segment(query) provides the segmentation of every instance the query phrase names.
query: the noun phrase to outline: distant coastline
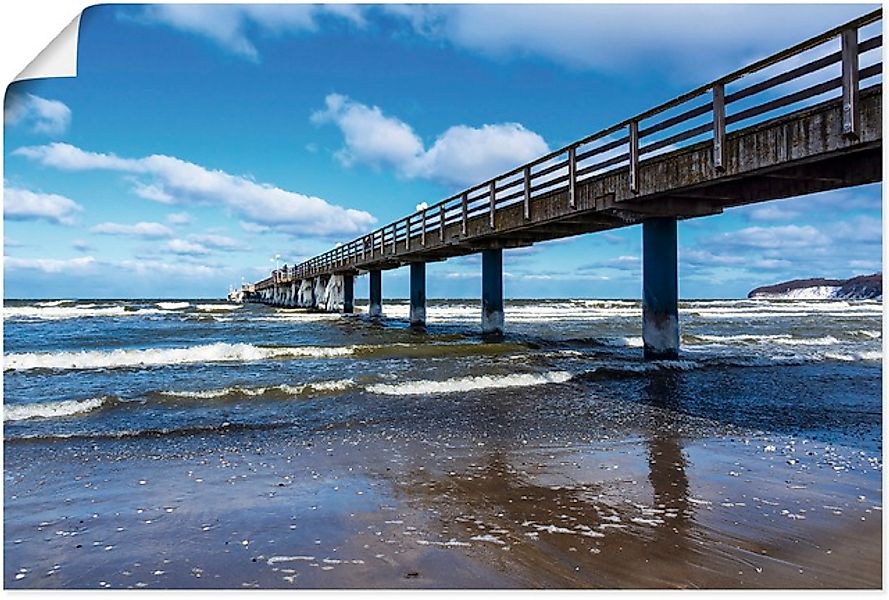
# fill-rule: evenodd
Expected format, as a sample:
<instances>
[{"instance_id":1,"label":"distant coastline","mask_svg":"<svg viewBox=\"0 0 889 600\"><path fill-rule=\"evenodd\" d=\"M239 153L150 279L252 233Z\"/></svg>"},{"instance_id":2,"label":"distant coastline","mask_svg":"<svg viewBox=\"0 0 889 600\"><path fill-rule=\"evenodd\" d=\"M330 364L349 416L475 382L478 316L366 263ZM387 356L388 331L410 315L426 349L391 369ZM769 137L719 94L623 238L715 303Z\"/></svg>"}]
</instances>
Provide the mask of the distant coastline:
<instances>
[{"instance_id":1,"label":"distant coastline","mask_svg":"<svg viewBox=\"0 0 889 600\"><path fill-rule=\"evenodd\" d=\"M858 300L871 299L882 300L882 273L863 275L844 280L817 278L793 280L755 288L748 293L748 298L755 299L835 299Z\"/></svg>"}]
</instances>

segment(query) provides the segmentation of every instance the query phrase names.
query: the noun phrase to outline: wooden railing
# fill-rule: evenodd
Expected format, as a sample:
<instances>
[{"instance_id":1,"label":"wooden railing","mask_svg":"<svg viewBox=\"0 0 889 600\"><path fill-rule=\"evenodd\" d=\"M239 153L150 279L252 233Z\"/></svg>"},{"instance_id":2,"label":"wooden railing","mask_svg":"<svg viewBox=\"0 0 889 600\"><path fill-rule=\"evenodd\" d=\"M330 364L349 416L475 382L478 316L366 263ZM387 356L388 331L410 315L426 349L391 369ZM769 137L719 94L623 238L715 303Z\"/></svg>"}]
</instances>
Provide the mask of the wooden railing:
<instances>
[{"instance_id":1,"label":"wooden railing","mask_svg":"<svg viewBox=\"0 0 889 600\"><path fill-rule=\"evenodd\" d=\"M467 223L484 216L492 233L496 229L498 211L521 203L524 220L531 219L530 202L538 196L567 190L570 208L575 208L575 190L580 182L621 169L628 170L628 183L631 193L638 193L639 162L709 139L712 143L714 169L725 169L725 134L837 97L843 98L843 134L853 139L858 133L857 113L858 97L864 81L875 87L881 85L882 62L881 9L870 13L725 76L624 121L597 132L439 202L295 266L276 270L272 277L256 284L258 289L276 283L346 270L395 254L400 250L419 250L433 239L443 242L446 227L459 224L461 236L468 236Z\"/></svg>"}]
</instances>

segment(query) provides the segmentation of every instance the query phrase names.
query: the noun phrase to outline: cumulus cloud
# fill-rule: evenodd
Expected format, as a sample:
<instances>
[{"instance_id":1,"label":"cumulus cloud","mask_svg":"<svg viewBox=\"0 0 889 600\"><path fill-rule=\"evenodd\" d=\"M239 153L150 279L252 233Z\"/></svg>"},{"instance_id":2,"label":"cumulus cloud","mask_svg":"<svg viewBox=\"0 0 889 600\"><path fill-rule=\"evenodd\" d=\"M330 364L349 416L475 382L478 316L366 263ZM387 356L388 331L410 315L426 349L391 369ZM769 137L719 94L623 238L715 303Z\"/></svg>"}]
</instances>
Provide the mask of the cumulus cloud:
<instances>
[{"instance_id":1,"label":"cumulus cloud","mask_svg":"<svg viewBox=\"0 0 889 600\"><path fill-rule=\"evenodd\" d=\"M154 222L140 222L133 224L125 224L109 222L105 222L97 225L91 228L91 232L106 235L116 235L141 238L146 239L156 239L169 237L173 235L173 231L168 227L162 224Z\"/></svg>"},{"instance_id":2,"label":"cumulus cloud","mask_svg":"<svg viewBox=\"0 0 889 600\"><path fill-rule=\"evenodd\" d=\"M151 179L146 183L137 183L137 192L148 187L156 192L156 200L162 196L175 203L223 206L248 222L282 232L297 235L339 235L358 234L368 229L377 220L367 212L333 205L320 198L288 191L269 184L258 183L248 178L210 169L172 156L154 155L142 158L123 158L115 155L86 151L66 143L54 143L46 145L17 148L13 153L59 169L75 171L92 170L108 170Z\"/></svg>"},{"instance_id":3,"label":"cumulus cloud","mask_svg":"<svg viewBox=\"0 0 889 600\"><path fill-rule=\"evenodd\" d=\"M806 248L821 247L830 245L830 238L826 235L811 225L785 225L787 226L763 227L748 227L735 231L723 233L708 239L709 243L726 248L768 249Z\"/></svg>"},{"instance_id":4,"label":"cumulus cloud","mask_svg":"<svg viewBox=\"0 0 889 600\"><path fill-rule=\"evenodd\" d=\"M74 216L78 213L83 211L83 207L65 196L35 192L19 188L7 187L4 191L4 218L11 220L42 220L53 223L68 225L74 224Z\"/></svg>"},{"instance_id":5,"label":"cumulus cloud","mask_svg":"<svg viewBox=\"0 0 889 600\"><path fill-rule=\"evenodd\" d=\"M191 217L188 213L182 212L177 213L171 213L167 215L166 219L170 224L175 225L183 225L191 223Z\"/></svg>"},{"instance_id":6,"label":"cumulus cloud","mask_svg":"<svg viewBox=\"0 0 889 600\"><path fill-rule=\"evenodd\" d=\"M244 244L238 240L230 237L216 234L196 234L188 237L191 241L204 246L204 247L227 251L239 250L244 248Z\"/></svg>"},{"instance_id":7,"label":"cumulus cloud","mask_svg":"<svg viewBox=\"0 0 889 600\"><path fill-rule=\"evenodd\" d=\"M32 94L13 94L8 97L4 111L4 125L16 125L23 124L29 126L33 132L56 136L60 135L66 132L70 124L71 118L71 109L61 101L48 99Z\"/></svg>"},{"instance_id":8,"label":"cumulus cloud","mask_svg":"<svg viewBox=\"0 0 889 600\"><path fill-rule=\"evenodd\" d=\"M803 11L798 6L675 4L566 4L554 5L439 4L435 5L386 5L382 10L402 21L417 34L500 60L512 60L525 57L541 58L580 69L593 69L612 72L627 68L656 69L663 72L688 73L695 80L705 79L745 61L761 57L864 13L867 9L854 5L829 5L809 6Z\"/></svg>"},{"instance_id":9,"label":"cumulus cloud","mask_svg":"<svg viewBox=\"0 0 889 600\"><path fill-rule=\"evenodd\" d=\"M72 272L81 273L92 270L96 267L97 263L96 259L91 256L86 256L70 259L32 258L24 258L6 257L4 260L4 268L14 270L25 270L38 271L51 274Z\"/></svg>"},{"instance_id":10,"label":"cumulus cloud","mask_svg":"<svg viewBox=\"0 0 889 600\"><path fill-rule=\"evenodd\" d=\"M71 242L72 247L79 252L87 252L93 250L93 247L85 240L81 239L77 239Z\"/></svg>"},{"instance_id":11,"label":"cumulus cloud","mask_svg":"<svg viewBox=\"0 0 889 600\"><path fill-rule=\"evenodd\" d=\"M358 162L377 167L385 166L394 168L399 175L408 178L426 178L454 185L466 186L483 181L548 152L550 148L541 136L517 123L486 124L478 128L461 125L451 127L439 136L428 149L410 125L395 117L385 115L379 107L366 105L339 94L330 94L325 99L325 108L314 113L310 118L314 124L333 123L343 134L345 145L336 155L346 167Z\"/></svg>"},{"instance_id":12,"label":"cumulus cloud","mask_svg":"<svg viewBox=\"0 0 889 600\"><path fill-rule=\"evenodd\" d=\"M204 246L198 243L180 239L172 239L165 245L165 249L175 254L193 256L200 256L208 254L210 251Z\"/></svg>"},{"instance_id":13,"label":"cumulus cloud","mask_svg":"<svg viewBox=\"0 0 889 600\"><path fill-rule=\"evenodd\" d=\"M366 23L361 8L349 5L319 5L301 4L279 5L206 5L164 4L146 7L138 20L144 23L165 25L174 29L208 38L229 52L253 61L259 61L259 53L250 35L254 32L264 36L292 34L317 31L323 18L334 18L361 27Z\"/></svg>"}]
</instances>

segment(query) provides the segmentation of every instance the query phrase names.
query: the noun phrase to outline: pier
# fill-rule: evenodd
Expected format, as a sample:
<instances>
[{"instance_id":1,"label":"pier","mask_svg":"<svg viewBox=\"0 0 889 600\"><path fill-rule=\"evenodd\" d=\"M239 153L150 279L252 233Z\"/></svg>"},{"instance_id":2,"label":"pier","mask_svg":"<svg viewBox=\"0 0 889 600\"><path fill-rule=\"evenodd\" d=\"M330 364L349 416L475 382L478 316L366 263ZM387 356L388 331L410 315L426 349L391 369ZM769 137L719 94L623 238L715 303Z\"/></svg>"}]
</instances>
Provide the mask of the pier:
<instances>
[{"instance_id":1,"label":"pier","mask_svg":"<svg viewBox=\"0 0 889 600\"><path fill-rule=\"evenodd\" d=\"M677 221L719 214L728 208L882 181L882 65L881 10L877 10L702 86L669 101L474 186L300 264L274 270L270 277L241 290L243 299L278 306L354 312L354 277L366 274L370 277L368 314L374 318L384 313L382 271L410 267L410 324L422 328L426 319L426 263L481 252L481 332L495 335L504 333L503 250L529 246L538 242L642 224L643 338L646 358L674 358L679 352Z\"/></svg>"}]
</instances>

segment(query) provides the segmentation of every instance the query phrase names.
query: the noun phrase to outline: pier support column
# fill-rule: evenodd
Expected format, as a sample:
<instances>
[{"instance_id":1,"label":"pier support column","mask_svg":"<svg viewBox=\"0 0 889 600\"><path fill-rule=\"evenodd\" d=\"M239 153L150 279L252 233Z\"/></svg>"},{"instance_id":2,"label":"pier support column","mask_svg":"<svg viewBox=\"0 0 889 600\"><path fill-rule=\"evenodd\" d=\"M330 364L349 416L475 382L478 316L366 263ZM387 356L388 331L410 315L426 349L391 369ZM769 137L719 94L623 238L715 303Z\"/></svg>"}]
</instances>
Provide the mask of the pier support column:
<instances>
[{"instance_id":1,"label":"pier support column","mask_svg":"<svg viewBox=\"0 0 889 600\"><path fill-rule=\"evenodd\" d=\"M369 273L370 280L369 285L369 316L374 317L382 316L382 311L381 270L371 270Z\"/></svg>"},{"instance_id":2,"label":"pier support column","mask_svg":"<svg viewBox=\"0 0 889 600\"><path fill-rule=\"evenodd\" d=\"M354 276L351 274L343 274L343 314L350 314L354 312Z\"/></svg>"},{"instance_id":3,"label":"pier support column","mask_svg":"<svg viewBox=\"0 0 889 600\"><path fill-rule=\"evenodd\" d=\"M645 358L654 359L670 359L678 357L679 348L678 292L677 223L675 218L654 218L643 222L643 337Z\"/></svg>"},{"instance_id":4,"label":"pier support column","mask_svg":"<svg viewBox=\"0 0 889 600\"><path fill-rule=\"evenodd\" d=\"M410 265L410 325L413 327L421 327L425 326L426 318L426 291L425 262L412 262Z\"/></svg>"},{"instance_id":5,"label":"pier support column","mask_svg":"<svg viewBox=\"0 0 889 600\"><path fill-rule=\"evenodd\" d=\"M502 266L502 249L482 250L482 334L487 335L502 335L504 327Z\"/></svg>"}]
</instances>

